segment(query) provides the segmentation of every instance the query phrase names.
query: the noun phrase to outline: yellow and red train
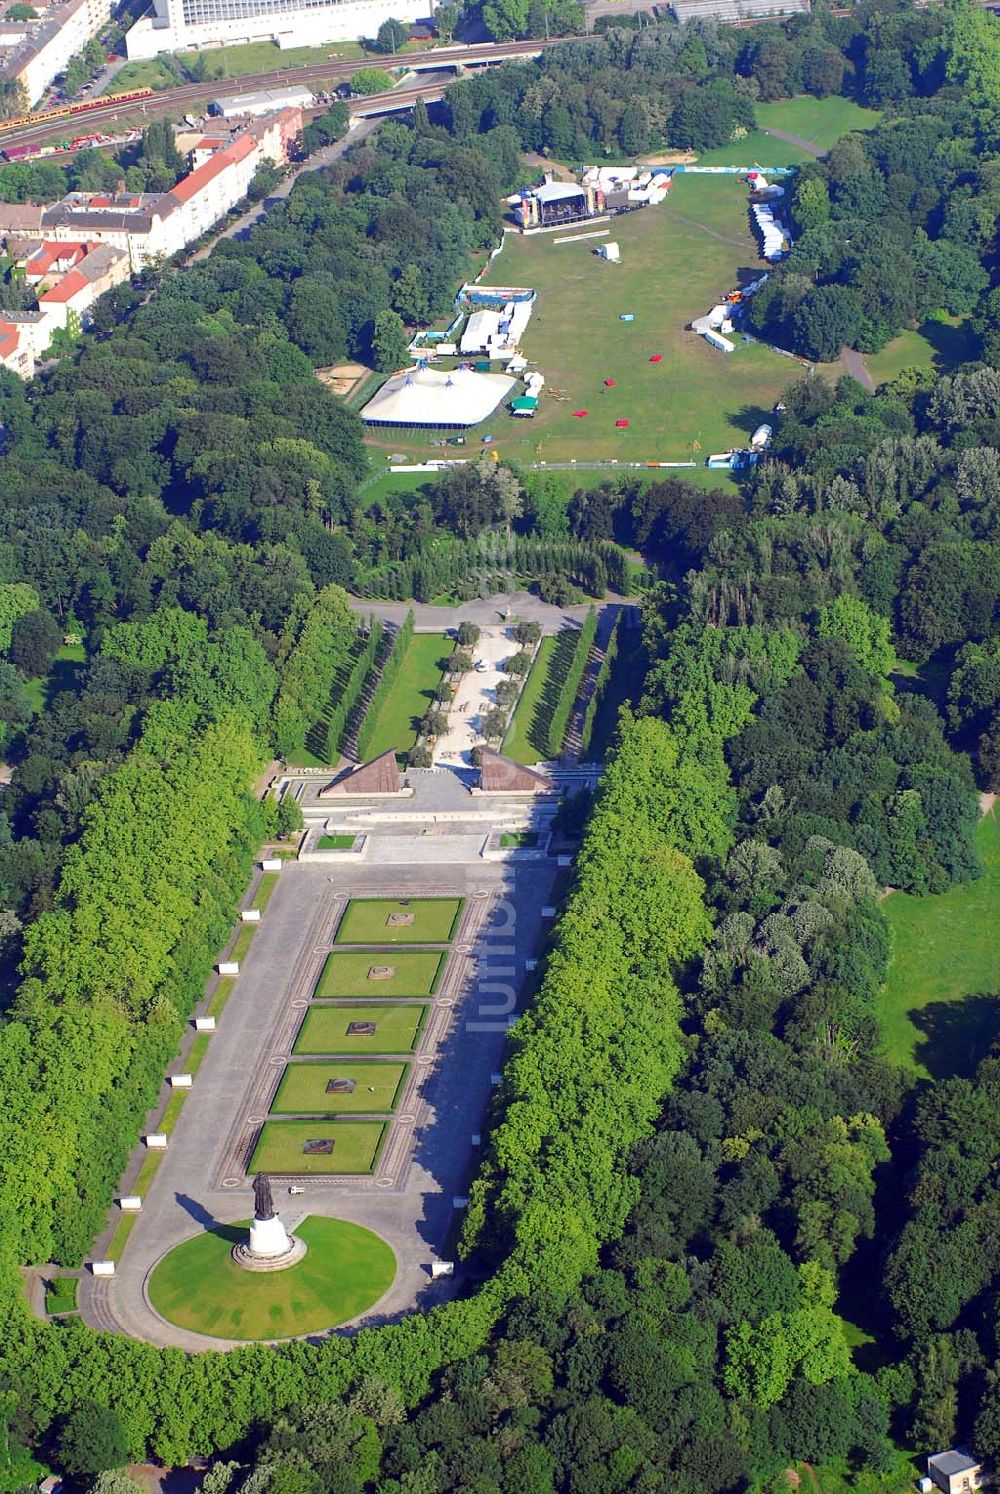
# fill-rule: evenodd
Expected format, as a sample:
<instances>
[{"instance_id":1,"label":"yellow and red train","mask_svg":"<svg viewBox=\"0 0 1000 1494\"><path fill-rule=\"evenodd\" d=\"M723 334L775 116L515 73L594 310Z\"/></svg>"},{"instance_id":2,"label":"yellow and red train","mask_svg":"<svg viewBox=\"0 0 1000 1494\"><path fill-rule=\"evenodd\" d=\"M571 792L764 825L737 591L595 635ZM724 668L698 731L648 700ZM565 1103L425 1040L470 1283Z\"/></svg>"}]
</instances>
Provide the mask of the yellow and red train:
<instances>
[{"instance_id":1,"label":"yellow and red train","mask_svg":"<svg viewBox=\"0 0 1000 1494\"><path fill-rule=\"evenodd\" d=\"M101 96L93 99L68 103L58 108L15 118L0 121L0 134L14 129L44 126L51 122L84 114L90 111L139 102L153 95L154 90L148 87L119 94Z\"/></svg>"}]
</instances>

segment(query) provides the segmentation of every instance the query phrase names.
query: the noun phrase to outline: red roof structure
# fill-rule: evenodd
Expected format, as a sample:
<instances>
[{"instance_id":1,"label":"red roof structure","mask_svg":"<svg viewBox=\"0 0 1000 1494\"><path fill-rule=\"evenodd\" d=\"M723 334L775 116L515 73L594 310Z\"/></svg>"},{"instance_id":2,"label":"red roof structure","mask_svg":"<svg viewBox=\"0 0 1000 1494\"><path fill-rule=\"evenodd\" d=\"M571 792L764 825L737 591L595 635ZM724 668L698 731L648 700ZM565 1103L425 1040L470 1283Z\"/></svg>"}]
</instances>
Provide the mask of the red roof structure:
<instances>
[{"instance_id":1,"label":"red roof structure","mask_svg":"<svg viewBox=\"0 0 1000 1494\"><path fill-rule=\"evenodd\" d=\"M402 785L401 778L394 751L390 749L375 759L348 770L320 791L319 798L345 795L383 795L400 793Z\"/></svg>"},{"instance_id":2,"label":"red roof structure","mask_svg":"<svg viewBox=\"0 0 1000 1494\"><path fill-rule=\"evenodd\" d=\"M61 303L70 301L79 292L88 288L90 282L77 268L69 272L56 286L43 294L39 299L39 304L46 303Z\"/></svg>"},{"instance_id":3,"label":"red roof structure","mask_svg":"<svg viewBox=\"0 0 1000 1494\"><path fill-rule=\"evenodd\" d=\"M488 793L530 793L551 792L555 786L548 775L520 764L491 749L484 747L480 750L480 786L482 791Z\"/></svg>"}]
</instances>

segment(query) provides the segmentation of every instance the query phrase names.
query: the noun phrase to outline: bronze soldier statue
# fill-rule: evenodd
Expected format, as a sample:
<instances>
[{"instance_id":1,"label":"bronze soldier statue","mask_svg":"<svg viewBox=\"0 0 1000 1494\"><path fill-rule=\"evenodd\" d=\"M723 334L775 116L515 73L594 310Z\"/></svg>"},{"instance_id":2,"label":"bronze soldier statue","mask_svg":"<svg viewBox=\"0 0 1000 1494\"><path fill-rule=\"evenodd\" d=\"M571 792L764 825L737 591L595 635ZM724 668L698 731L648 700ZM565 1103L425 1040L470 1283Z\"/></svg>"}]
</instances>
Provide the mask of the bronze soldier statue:
<instances>
[{"instance_id":1,"label":"bronze soldier statue","mask_svg":"<svg viewBox=\"0 0 1000 1494\"><path fill-rule=\"evenodd\" d=\"M275 1215L270 1180L266 1173L258 1173L253 1182L253 1189L255 1201L255 1219L261 1221L271 1220Z\"/></svg>"}]
</instances>

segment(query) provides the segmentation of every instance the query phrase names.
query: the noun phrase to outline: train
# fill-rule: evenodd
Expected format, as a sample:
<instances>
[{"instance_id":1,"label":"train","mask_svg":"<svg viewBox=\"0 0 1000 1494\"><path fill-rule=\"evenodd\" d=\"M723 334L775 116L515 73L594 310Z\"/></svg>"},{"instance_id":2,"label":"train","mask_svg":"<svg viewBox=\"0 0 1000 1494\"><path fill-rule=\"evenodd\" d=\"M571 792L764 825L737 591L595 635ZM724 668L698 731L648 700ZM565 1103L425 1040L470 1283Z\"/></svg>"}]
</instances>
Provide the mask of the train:
<instances>
[{"instance_id":1,"label":"train","mask_svg":"<svg viewBox=\"0 0 1000 1494\"><path fill-rule=\"evenodd\" d=\"M68 103L58 108L11 119L0 121L0 134L14 129L42 126L59 119L70 118L89 111L139 102L153 96L154 90L148 87L119 94L101 96L93 99Z\"/></svg>"}]
</instances>

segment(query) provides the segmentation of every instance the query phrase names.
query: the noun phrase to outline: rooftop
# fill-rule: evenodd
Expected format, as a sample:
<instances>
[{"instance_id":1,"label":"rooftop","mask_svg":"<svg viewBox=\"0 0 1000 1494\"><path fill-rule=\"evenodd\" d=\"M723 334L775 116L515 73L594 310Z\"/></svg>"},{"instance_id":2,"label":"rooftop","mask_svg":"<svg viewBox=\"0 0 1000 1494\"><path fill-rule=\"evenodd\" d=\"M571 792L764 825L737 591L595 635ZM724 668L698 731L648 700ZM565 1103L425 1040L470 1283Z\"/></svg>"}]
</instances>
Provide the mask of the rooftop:
<instances>
[{"instance_id":1,"label":"rooftop","mask_svg":"<svg viewBox=\"0 0 1000 1494\"><path fill-rule=\"evenodd\" d=\"M977 1460L965 1452L957 1450L950 1450L928 1457L928 1467L940 1473L945 1477L949 1477L978 1468L980 1464Z\"/></svg>"}]
</instances>

